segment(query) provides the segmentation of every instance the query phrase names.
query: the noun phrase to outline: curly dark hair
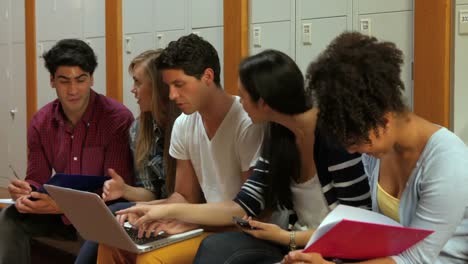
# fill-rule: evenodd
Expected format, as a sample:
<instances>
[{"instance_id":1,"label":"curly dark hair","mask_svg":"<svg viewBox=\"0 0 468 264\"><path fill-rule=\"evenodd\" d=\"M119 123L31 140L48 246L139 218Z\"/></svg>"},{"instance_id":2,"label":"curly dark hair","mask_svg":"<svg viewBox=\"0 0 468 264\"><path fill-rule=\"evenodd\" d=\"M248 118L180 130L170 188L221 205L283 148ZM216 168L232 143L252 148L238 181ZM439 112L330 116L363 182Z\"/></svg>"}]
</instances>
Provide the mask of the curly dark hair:
<instances>
[{"instance_id":1,"label":"curly dark hair","mask_svg":"<svg viewBox=\"0 0 468 264\"><path fill-rule=\"evenodd\" d=\"M385 127L386 121L384 115L389 112L400 113L407 111L402 95L404 85L400 78L401 66L403 62L401 51L392 42L379 42L375 37L371 37L355 32L345 32L338 36L317 59L309 65L306 75L306 87L311 89L318 103L319 113L317 126L327 135L345 148L355 144L369 143L369 132L373 129L378 137L378 127Z\"/></svg>"},{"instance_id":2,"label":"curly dark hair","mask_svg":"<svg viewBox=\"0 0 468 264\"><path fill-rule=\"evenodd\" d=\"M198 79L200 79L206 69L211 68L214 73L214 81L217 86L220 87L220 64L218 55L216 50L210 43L199 36L191 33L190 35L184 36L175 41L171 41L168 46L159 57L157 66L159 70L170 69L179 69L183 70L185 74L192 76Z\"/></svg>"},{"instance_id":3,"label":"curly dark hair","mask_svg":"<svg viewBox=\"0 0 468 264\"><path fill-rule=\"evenodd\" d=\"M64 39L59 41L48 51L44 52L43 57L45 62L45 66L48 70L51 75L54 76L56 71L59 66L78 66L84 71L88 73L92 76L97 66L97 58L94 52L90 46L83 41L78 39Z\"/></svg>"}]
</instances>

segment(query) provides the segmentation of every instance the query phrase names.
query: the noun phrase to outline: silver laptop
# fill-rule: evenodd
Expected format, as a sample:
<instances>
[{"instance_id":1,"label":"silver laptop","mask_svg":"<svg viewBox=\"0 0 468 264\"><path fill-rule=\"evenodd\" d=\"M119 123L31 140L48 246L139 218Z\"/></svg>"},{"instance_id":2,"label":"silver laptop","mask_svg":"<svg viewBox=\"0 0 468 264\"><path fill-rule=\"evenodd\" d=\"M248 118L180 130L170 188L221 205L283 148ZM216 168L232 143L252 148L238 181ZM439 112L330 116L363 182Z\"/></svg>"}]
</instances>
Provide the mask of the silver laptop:
<instances>
[{"instance_id":1,"label":"silver laptop","mask_svg":"<svg viewBox=\"0 0 468 264\"><path fill-rule=\"evenodd\" d=\"M135 253L141 253L149 251L178 242L200 235L204 229L197 229L174 235L167 235L161 234L152 238L148 241L143 240L136 237L137 230L127 227L122 227L103 201L97 194L50 185L43 185L47 191L59 206L84 239L94 241Z\"/></svg>"}]
</instances>

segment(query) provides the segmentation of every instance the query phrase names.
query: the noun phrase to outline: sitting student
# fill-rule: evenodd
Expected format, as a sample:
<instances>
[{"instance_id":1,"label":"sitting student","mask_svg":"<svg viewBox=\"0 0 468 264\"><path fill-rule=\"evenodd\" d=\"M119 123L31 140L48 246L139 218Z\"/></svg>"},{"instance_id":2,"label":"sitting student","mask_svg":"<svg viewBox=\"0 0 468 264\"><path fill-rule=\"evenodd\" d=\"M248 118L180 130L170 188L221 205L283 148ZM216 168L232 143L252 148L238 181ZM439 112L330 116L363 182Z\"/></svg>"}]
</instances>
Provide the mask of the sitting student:
<instances>
[{"instance_id":1,"label":"sitting student","mask_svg":"<svg viewBox=\"0 0 468 264\"><path fill-rule=\"evenodd\" d=\"M274 210L279 207L294 209L298 216L300 226L311 229L307 231L286 231L275 225L251 220L250 224L258 230L243 229L249 235L239 232L228 232L209 236L202 243L194 263L223 263L227 260L231 263L270 263L281 260L289 244L290 248L305 246L312 232L329 210L340 204L370 208L371 203L368 182L363 170L360 154L350 154L326 141L323 135L316 129L317 109L311 107L311 96L305 91L303 77L298 67L291 58L279 51L268 50L245 59L239 66L239 92L244 108L254 123L267 123L268 127L263 145L262 156L257 163L253 173L233 200L220 203L197 205L180 204L132 207L117 214L129 213L132 218L137 218L136 224L146 228L145 223L160 219L175 219L198 224L219 226L232 224L232 216L248 215L257 218L262 212Z\"/></svg>"},{"instance_id":2,"label":"sitting student","mask_svg":"<svg viewBox=\"0 0 468 264\"><path fill-rule=\"evenodd\" d=\"M246 112L242 108L239 98L225 93L220 84L220 66L217 52L211 44L196 35L190 34L170 43L158 59L158 70L161 71L164 83L170 87L169 98L174 101L184 114L180 115L175 122L171 138L170 155L176 159L176 175L174 192L164 201L158 200L148 203L209 203L230 200L236 195L258 158L264 127L252 124ZM125 263L129 262L144 263L192 263L200 243L206 234L146 253L137 255L100 245L98 255L98 263ZM198 226L177 221L159 224L157 230L163 230L169 233L176 233L196 228Z\"/></svg>"},{"instance_id":3,"label":"sitting student","mask_svg":"<svg viewBox=\"0 0 468 264\"><path fill-rule=\"evenodd\" d=\"M131 183L132 163L128 140L128 130L133 120L131 112L120 103L94 92L91 88L93 84L93 74L97 64L94 52L85 42L75 39L66 39L59 42L43 55L46 67L50 73L50 84L56 91L58 99L44 106L33 116L28 132L28 162L26 180L13 180L8 187L11 196L17 203L3 210L0 215L0 263L30 263L30 237L40 236L59 237L66 239L76 239L76 231L63 216L59 207L47 194L36 192L52 175L53 171L59 173L97 175L105 175L110 167L120 172L125 182Z\"/></svg>"},{"instance_id":4,"label":"sitting student","mask_svg":"<svg viewBox=\"0 0 468 264\"><path fill-rule=\"evenodd\" d=\"M400 78L402 59L402 52L389 42L378 42L376 38L365 36L358 33L344 33L333 41L322 55L308 69L308 85L316 93L320 108L318 128L347 148L350 153L363 152L363 161L366 172L370 179L374 210L392 218L405 226L434 230L435 232L422 241L399 255L365 261L360 263L468 263L468 193L466 187L468 180L468 150L465 144L449 130L426 120L409 111L402 99L403 84ZM285 259L284 263L329 263L318 254L306 254L292 251Z\"/></svg>"},{"instance_id":5,"label":"sitting student","mask_svg":"<svg viewBox=\"0 0 468 264\"><path fill-rule=\"evenodd\" d=\"M113 178L105 182L102 197L106 201L122 198L128 201L148 201L167 198L168 193L172 192L175 175L175 160L168 154L173 123L181 111L168 98L168 90L162 82L161 77L156 68L156 60L162 51L148 50L135 57L130 64L128 69L134 80L132 91L137 99L140 109L140 116L133 123L130 129L130 147L133 153L135 168L135 186L127 185L115 170L109 169L109 175ZM75 263L96 263L98 247L97 243L87 240L82 247ZM133 203L119 203L109 206L112 212L135 205Z\"/></svg>"}]
</instances>

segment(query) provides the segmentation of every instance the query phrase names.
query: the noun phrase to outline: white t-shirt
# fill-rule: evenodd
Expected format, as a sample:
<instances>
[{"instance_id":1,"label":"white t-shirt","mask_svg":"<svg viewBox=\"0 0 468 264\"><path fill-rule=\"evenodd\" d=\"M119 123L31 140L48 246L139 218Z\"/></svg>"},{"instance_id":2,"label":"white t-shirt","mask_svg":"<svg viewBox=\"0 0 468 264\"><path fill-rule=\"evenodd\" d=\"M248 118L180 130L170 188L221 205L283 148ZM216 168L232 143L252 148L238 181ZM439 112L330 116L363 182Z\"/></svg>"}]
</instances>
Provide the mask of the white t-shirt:
<instances>
[{"instance_id":1,"label":"white t-shirt","mask_svg":"<svg viewBox=\"0 0 468 264\"><path fill-rule=\"evenodd\" d=\"M218 128L211 141L208 137L200 114L196 112L190 115L181 114L176 120L173 129L169 154L176 159L183 160L190 160L192 164L204 195L207 202L217 202L233 199L240 189L243 183L242 176L242 172L248 171L252 167L254 167L260 152L264 129L262 125L254 125L249 117L240 104L239 97L235 97L233 104Z\"/></svg>"}]
</instances>

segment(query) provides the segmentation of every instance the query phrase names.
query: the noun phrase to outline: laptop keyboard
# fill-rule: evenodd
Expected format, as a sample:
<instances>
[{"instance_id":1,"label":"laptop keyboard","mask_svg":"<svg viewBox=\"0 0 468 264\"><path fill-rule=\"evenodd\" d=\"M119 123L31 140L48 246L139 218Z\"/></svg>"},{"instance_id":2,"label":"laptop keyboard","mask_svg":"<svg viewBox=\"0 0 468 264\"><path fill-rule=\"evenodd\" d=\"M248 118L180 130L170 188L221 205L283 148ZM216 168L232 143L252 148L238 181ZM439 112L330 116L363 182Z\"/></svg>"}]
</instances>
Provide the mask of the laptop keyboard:
<instances>
[{"instance_id":1,"label":"laptop keyboard","mask_svg":"<svg viewBox=\"0 0 468 264\"><path fill-rule=\"evenodd\" d=\"M138 238L138 229L136 229L129 227L124 227L125 230L133 241L137 244L140 245L146 244L154 241L162 239L167 237L167 235L163 233L156 236L152 236L148 238L146 237L144 237Z\"/></svg>"}]
</instances>

